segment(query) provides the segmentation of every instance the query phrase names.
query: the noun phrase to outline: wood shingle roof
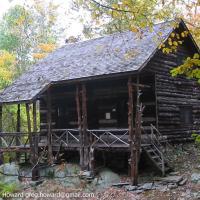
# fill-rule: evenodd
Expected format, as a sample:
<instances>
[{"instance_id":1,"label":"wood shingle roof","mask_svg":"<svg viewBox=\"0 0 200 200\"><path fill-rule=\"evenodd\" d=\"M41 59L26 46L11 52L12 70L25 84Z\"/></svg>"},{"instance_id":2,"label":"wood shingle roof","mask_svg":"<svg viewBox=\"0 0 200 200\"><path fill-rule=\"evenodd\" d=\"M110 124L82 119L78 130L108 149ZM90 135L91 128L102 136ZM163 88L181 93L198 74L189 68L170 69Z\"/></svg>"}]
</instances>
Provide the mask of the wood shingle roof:
<instances>
[{"instance_id":1,"label":"wood shingle roof","mask_svg":"<svg viewBox=\"0 0 200 200\"><path fill-rule=\"evenodd\" d=\"M154 54L162 40L167 38L174 28L169 21L155 25L151 31L148 28L143 31L141 38L135 33L129 31L117 33L103 37L73 44L68 44L56 50L44 59L33 65L31 69L25 73L15 81L0 94L0 102L3 103L15 102L30 101L47 88L50 84L59 82L65 80L77 80L88 77L94 78L98 76L102 76L110 74L122 73L132 71L139 71L151 57ZM159 35L161 31L162 36Z\"/></svg>"}]
</instances>

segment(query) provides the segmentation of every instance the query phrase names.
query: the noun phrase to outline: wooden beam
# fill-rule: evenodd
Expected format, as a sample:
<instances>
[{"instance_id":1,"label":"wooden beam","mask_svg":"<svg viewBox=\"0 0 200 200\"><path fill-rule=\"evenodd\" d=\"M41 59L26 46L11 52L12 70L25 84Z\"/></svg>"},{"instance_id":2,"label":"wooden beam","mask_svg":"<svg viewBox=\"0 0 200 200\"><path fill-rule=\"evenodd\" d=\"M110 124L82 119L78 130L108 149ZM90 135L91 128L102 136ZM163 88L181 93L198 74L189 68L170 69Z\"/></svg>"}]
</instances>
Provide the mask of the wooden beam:
<instances>
[{"instance_id":1,"label":"wooden beam","mask_svg":"<svg viewBox=\"0 0 200 200\"><path fill-rule=\"evenodd\" d=\"M0 132L4 131L2 130L3 128L3 108L1 104L0 107Z\"/></svg>"},{"instance_id":2,"label":"wooden beam","mask_svg":"<svg viewBox=\"0 0 200 200\"><path fill-rule=\"evenodd\" d=\"M28 132L30 135L31 131L31 125L30 112L30 108L28 102L26 105L26 109L27 121Z\"/></svg>"},{"instance_id":3,"label":"wooden beam","mask_svg":"<svg viewBox=\"0 0 200 200\"><path fill-rule=\"evenodd\" d=\"M20 104L18 104L17 107L17 124L16 131L19 132L20 132L21 128L20 112ZM21 137L16 135L16 146L19 146L20 144L20 138L18 137ZM16 160L20 161L20 154L18 153L16 153Z\"/></svg>"},{"instance_id":4,"label":"wooden beam","mask_svg":"<svg viewBox=\"0 0 200 200\"><path fill-rule=\"evenodd\" d=\"M52 144L52 132L51 128L52 129L51 125L52 121L52 114L51 116L52 112L51 114L52 107L51 102L52 104L51 99L51 94L50 87L47 91L47 130L48 130L47 134L48 150L48 160L49 164L52 164L53 163L53 159Z\"/></svg>"},{"instance_id":5,"label":"wooden beam","mask_svg":"<svg viewBox=\"0 0 200 200\"><path fill-rule=\"evenodd\" d=\"M84 169L89 170L89 138L87 132L87 125L88 127L87 120L87 99L86 88L85 84L82 84L82 129L83 135L84 151Z\"/></svg>"},{"instance_id":6,"label":"wooden beam","mask_svg":"<svg viewBox=\"0 0 200 200\"><path fill-rule=\"evenodd\" d=\"M81 168L83 168L84 150L84 146L83 141L82 130L81 115L80 97L80 92L79 85L77 85L76 88L76 105L77 115L78 127L79 131L80 145L80 164Z\"/></svg>"},{"instance_id":7,"label":"wooden beam","mask_svg":"<svg viewBox=\"0 0 200 200\"><path fill-rule=\"evenodd\" d=\"M17 124L16 131L19 132L20 132L21 128L21 122L20 117L21 119L20 114L21 116L20 109L20 104L18 104L17 107Z\"/></svg>"},{"instance_id":8,"label":"wooden beam","mask_svg":"<svg viewBox=\"0 0 200 200\"><path fill-rule=\"evenodd\" d=\"M135 124L135 129L134 146L134 178L132 183L133 185L137 185L138 183L138 166L140 157L141 141L141 134L142 112L142 108L140 106L140 101L139 80L139 75L137 75L136 95L136 107Z\"/></svg>"},{"instance_id":9,"label":"wooden beam","mask_svg":"<svg viewBox=\"0 0 200 200\"><path fill-rule=\"evenodd\" d=\"M137 185L137 180L135 178L137 177L136 172L136 163L135 159L136 155L136 151L134 141L135 140L134 136L133 117L133 92L134 92L132 83L132 79L130 76L128 79L128 96L129 94L128 103L128 125L129 133L130 151L130 166L131 184L133 185Z\"/></svg>"},{"instance_id":10,"label":"wooden beam","mask_svg":"<svg viewBox=\"0 0 200 200\"><path fill-rule=\"evenodd\" d=\"M37 127L37 113L36 102L37 101L33 102L33 154L34 152L33 159L34 165L38 164L37 163L38 159L38 142ZM37 166L35 166L33 170L32 171L32 180L35 181L39 179L39 171Z\"/></svg>"},{"instance_id":11,"label":"wooden beam","mask_svg":"<svg viewBox=\"0 0 200 200\"><path fill-rule=\"evenodd\" d=\"M133 86L141 88L151 88L151 86L142 84L139 84L139 82L135 83L132 83L132 87ZM138 77L138 76L137 75L137 77Z\"/></svg>"},{"instance_id":12,"label":"wooden beam","mask_svg":"<svg viewBox=\"0 0 200 200\"><path fill-rule=\"evenodd\" d=\"M27 102L26 104L26 108L27 122L28 132L29 138L30 150L32 151L33 148L32 134L31 130L31 126L30 111L30 106ZM33 158L33 152L32 152L31 153L30 158L30 162L33 166L34 165Z\"/></svg>"},{"instance_id":13,"label":"wooden beam","mask_svg":"<svg viewBox=\"0 0 200 200\"><path fill-rule=\"evenodd\" d=\"M37 131L37 115L36 102L34 102L33 105L33 132L36 133Z\"/></svg>"},{"instance_id":14,"label":"wooden beam","mask_svg":"<svg viewBox=\"0 0 200 200\"><path fill-rule=\"evenodd\" d=\"M0 134L3 130L3 126L2 128L3 122L2 123L3 120L3 109L1 104L0 106ZM3 159L4 161L3 157L3 153L0 153L0 161L3 165ZM0 138L0 147L2 147L2 141Z\"/></svg>"},{"instance_id":15,"label":"wooden beam","mask_svg":"<svg viewBox=\"0 0 200 200\"><path fill-rule=\"evenodd\" d=\"M37 127L37 115L36 100L33 104L33 134L34 142L33 140L34 146L34 161L37 162L38 156L38 142Z\"/></svg>"}]
</instances>

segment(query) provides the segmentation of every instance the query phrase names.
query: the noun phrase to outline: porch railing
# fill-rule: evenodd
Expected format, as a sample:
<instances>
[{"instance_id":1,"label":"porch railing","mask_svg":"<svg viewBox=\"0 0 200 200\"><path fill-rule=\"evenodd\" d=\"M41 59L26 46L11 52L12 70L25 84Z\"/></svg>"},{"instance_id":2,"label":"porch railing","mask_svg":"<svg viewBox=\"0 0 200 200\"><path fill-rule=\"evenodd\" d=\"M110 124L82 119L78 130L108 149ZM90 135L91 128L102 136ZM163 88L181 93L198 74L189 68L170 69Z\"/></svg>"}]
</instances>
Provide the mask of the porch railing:
<instances>
[{"instance_id":1,"label":"porch railing","mask_svg":"<svg viewBox=\"0 0 200 200\"><path fill-rule=\"evenodd\" d=\"M88 129L87 132L89 139L90 137L90 142L91 146L96 147L129 147L128 138L129 132L128 134L128 129L104 129L106 130L98 129ZM80 146L81 143L79 135L79 130L77 129L53 129L52 132L53 144L56 145L54 146L63 144L67 147L73 147Z\"/></svg>"},{"instance_id":2,"label":"porch railing","mask_svg":"<svg viewBox=\"0 0 200 200\"><path fill-rule=\"evenodd\" d=\"M77 129L54 129L52 130L52 134L53 144L55 145L60 144L58 145L64 144L66 146L71 146L75 145L75 146L80 144L79 135L79 130Z\"/></svg>"},{"instance_id":3,"label":"porch railing","mask_svg":"<svg viewBox=\"0 0 200 200\"><path fill-rule=\"evenodd\" d=\"M129 134L128 129L110 129L100 130L96 129L98 130L87 130L90 136L92 136L92 146L103 147L127 147L129 146L128 139Z\"/></svg>"},{"instance_id":4,"label":"porch railing","mask_svg":"<svg viewBox=\"0 0 200 200\"><path fill-rule=\"evenodd\" d=\"M28 133L24 133L18 132L13 133L1 132L0 135L0 148L3 149L8 148L6 149L11 148L9 149L14 148L25 148L30 147L30 137Z\"/></svg>"}]
</instances>

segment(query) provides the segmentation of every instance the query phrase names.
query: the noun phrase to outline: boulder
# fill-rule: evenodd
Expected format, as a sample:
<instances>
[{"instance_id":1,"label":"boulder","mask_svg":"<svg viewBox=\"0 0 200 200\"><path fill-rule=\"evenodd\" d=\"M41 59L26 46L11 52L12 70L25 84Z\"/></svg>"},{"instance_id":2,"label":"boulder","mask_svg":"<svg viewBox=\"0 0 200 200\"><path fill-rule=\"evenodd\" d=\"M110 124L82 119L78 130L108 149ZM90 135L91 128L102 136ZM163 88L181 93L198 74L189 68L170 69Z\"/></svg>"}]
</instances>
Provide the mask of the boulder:
<instances>
[{"instance_id":1,"label":"boulder","mask_svg":"<svg viewBox=\"0 0 200 200\"><path fill-rule=\"evenodd\" d=\"M115 183L111 185L114 187L118 187L129 186L130 183L128 182L121 182L119 183Z\"/></svg>"},{"instance_id":2,"label":"boulder","mask_svg":"<svg viewBox=\"0 0 200 200\"><path fill-rule=\"evenodd\" d=\"M75 164L65 164L67 163L59 165L55 165L52 167L46 167L40 170L40 175L42 176L46 176L52 178L64 178L68 176L71 176L78 175L80 171L80 169L79 165Z\"/></svg>"},{"instance_id":3,"label":"boulder","mask_svg":"<svg viewBox=\"0 0 200 200\"><path fill-rule=\"evenodd\" d=\"M146 183L143 185L138 189L148 190L155 189L153 187L153 183Z\"/></svg>"},{"instance_id":4,"label":"boulder","mask_svg":"<svg viewBox=\"0 0 200 200\"><path fill-rule=\"evenodd\" d=\"M79 177L78 176L76 177L68 177L57 179L56 180L62 185L69 188L78 188L80 187L82 182L81 181Z\"/></svg>"},{"instance_id":5,"label":"boulder","mask_svg":"<svg viewBox=\"0 0 200 200\"><path fill-rule=\"evenodd\" d=\"M179 172L170 172L169 174L170 176L174 176L179 175Z\"/></svg>"},{"instance_id":6,"label":"boulder","mask_svg":"<svg viewBox=\"0 0 200 200\"><path fill-rule=\"evenodd\" d=\"M188 179L186 178L184 179L177 184L180 186L181 186L185 185Z\"/></svg>"},{"instance_id":7,"label":"boulder","mask_svg":"<svg viewBox=\"0 0 200 200\"><path fill-rule=\"evenodd\" d=\"M11 175L15 175L18 176L19 172L19 167L16 163L12 162L13 163L6 163L0 166L0 171L3 173Z\"/></svg>"},{"instance_id":8,"label":"boulder","mask_svg":"<svg viewBox=\"0 0 200 200\"><path fill-rule=\"evenodd\" d=\"M126 187L125 185L125 190L128 191L133 191L137 189L139 187L135 186L127 185Z\"/></svg>"},{"instance_id":9,"label":"boulder","mask_svg":"<svg viewBox=\"0 0 200 200\"><path fill-rule=\"evenodd\" d=\"M0 172L4 173L0 175L0 182L2 182L6 184L14 184L19 185L20 183L19 178L18 180L19 171L19 167L16 163L12 162L13 163L6 163L0 166ZM7 175L2 175L5 174Z\"/></svg>"},{"instance_id":10,"label":"boulder","mask_svg":"<svg viewBox=\"0 0 200 200\"><path fill-rule=\"evenodd\" d=\"M93 183L98 189L102 189L106 188L110 186L112 186L113 183L117 183L120 182L120 176L109 169L106 168L102 169L99 173L99 177L98 179L94 179Z\"/></svg>"},{"instance_id":11,"label":"boulder","mask_svg":"<svg viewBox=\"0 0 200 200\"><path fill-rule=\"evenodd\" d=\"M182 176L167 176L169 177L165 177L161 179L162 182L167 183L177 183L177 184L184 179L183 178Z\"/></svg>"},{"instance_id":12,"label":"boulder","mask_svg":"<svg viewBox=\"0 0 200 200\"><path fill-rule=\"evenodd\" d=\"M179 186L175 183L170 183L169 185L168 183L168 188L171 189L175 189Z\"/></svg>"},{"instance_id":13,"label":"boulder","mask_svg":"<svg viewBox=\"0 0 200 200\"><path fill-rule=\"evenodd\" d=\"M191 176L191 181L194 183L200 183L200 173L193 173Z\"/></svg>"}]
</instances>

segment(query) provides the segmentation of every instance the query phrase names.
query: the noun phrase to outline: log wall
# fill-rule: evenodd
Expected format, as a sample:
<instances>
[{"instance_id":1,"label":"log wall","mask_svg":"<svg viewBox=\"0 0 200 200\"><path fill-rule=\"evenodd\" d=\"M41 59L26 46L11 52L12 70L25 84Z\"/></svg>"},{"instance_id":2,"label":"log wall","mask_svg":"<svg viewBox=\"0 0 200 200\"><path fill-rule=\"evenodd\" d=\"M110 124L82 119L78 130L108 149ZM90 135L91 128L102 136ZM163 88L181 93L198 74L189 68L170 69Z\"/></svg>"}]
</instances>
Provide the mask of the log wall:
<instances>
[{"instance_id":1,"label":"log wall","mask_svg":"<svg viewBox=\"0 0 200 200\"><path fill-rule=\"evenodd\" d=\"M159 50L154 57L150 62L145 68L144 72L146 73L151 72L155 73L155 88L157 108L158 128L162 134L167 136L169 140L181 140L186 138L191 135L193 130L197 131L200 130L200 88L198 84L194 81L180 76L175 78L170 75L170 70L179 65L183 63L183 60L195 53L191 46L191 42L187 41L190 39L187 39L183 45L179 47L177 52L168 55L164 54ZM191 111L192 119L190 124L184 124L182 120L181 111L185 106Z\"/></svg>"}]
</instances>

